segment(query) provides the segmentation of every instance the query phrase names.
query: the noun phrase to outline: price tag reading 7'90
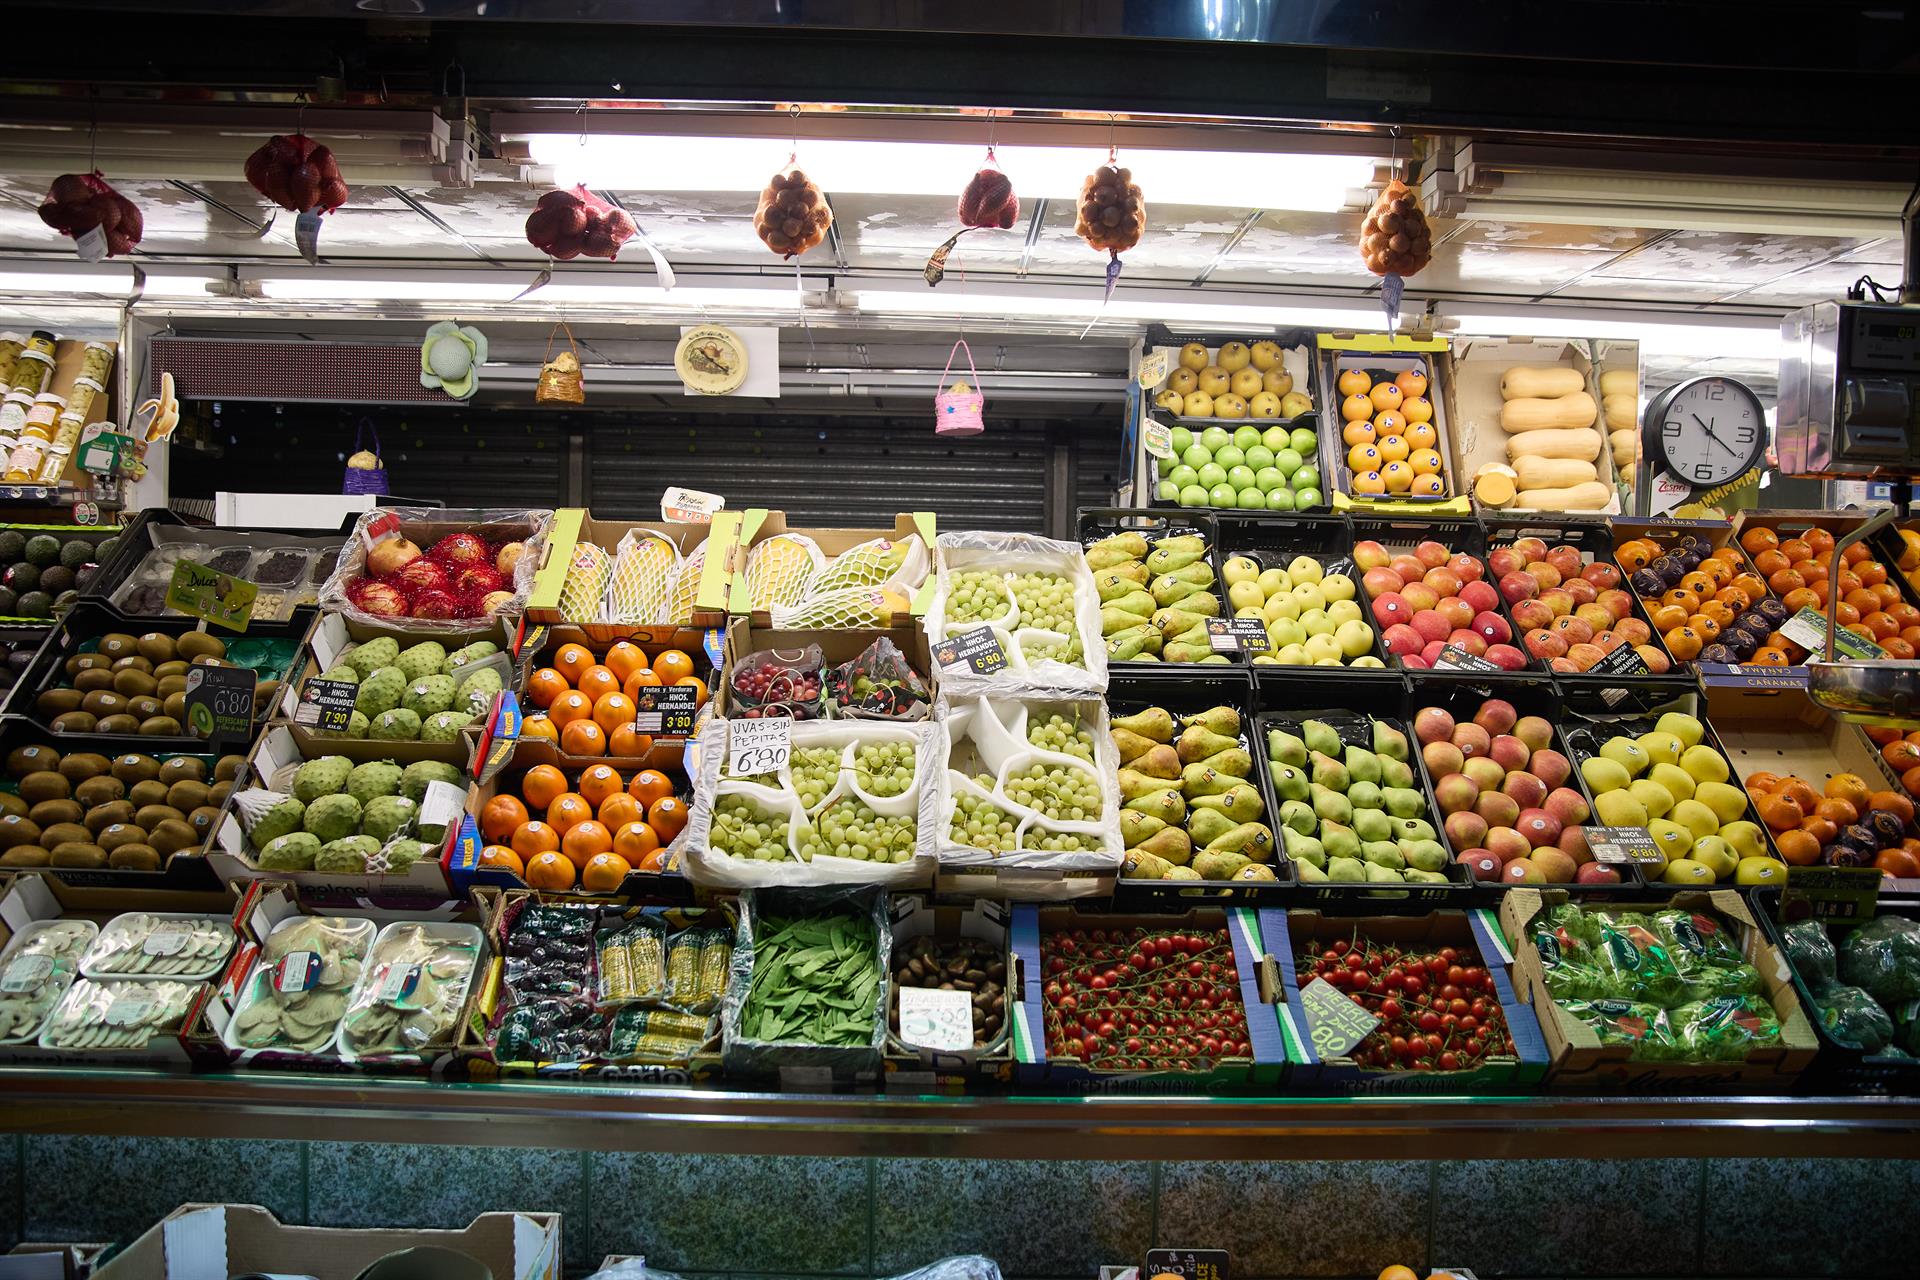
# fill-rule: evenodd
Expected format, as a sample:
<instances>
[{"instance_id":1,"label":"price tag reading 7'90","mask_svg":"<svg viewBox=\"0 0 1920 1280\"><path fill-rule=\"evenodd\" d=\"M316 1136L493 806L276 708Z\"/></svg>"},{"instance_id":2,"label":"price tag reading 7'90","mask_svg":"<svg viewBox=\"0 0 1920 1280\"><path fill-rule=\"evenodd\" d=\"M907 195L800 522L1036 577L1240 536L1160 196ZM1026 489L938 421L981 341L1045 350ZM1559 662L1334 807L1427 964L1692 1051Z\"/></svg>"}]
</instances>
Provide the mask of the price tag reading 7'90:
<instances>
[{"instance_id":1,"label":"price tag reading 7'90","mask_svg":"<svg viewBox=\"0 0 1920 1280\"><path fill-rule=\"evenodd\" d=\"M784 716L771 716L749 720L733 720L728 723L729 747L727 773L736 778L748 778L776 772L788 764L791 750L791 719Z\"/></svg>"}]
</instances>

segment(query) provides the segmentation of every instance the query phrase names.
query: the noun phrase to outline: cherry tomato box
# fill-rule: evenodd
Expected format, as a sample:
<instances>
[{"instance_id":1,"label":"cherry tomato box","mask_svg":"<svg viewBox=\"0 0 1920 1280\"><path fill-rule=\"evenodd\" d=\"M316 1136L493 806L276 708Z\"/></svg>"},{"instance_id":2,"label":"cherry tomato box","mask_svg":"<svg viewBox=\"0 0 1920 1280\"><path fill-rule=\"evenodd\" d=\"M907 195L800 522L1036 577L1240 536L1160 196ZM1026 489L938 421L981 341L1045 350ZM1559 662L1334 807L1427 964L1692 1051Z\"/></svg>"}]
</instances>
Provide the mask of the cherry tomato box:
<instances>
[{"instance_id":1,"label":"cherry tomato box","mask_svg":"<svg viewBox=\"0 0 1920 1280\"><path fill-rule=\"evenodd\" d=\"M1012 947L1020 968L1023 992L1014 1012L1015 1084L1063 1093L1164 1093L1227 1094L1272 1086L1281 1080L1288 1059L1275 1014L1280 972L1262 940L1271 910L1201 908L1178 914L1110 914L1063 905L1020 904L1013 909Z\"/></svg>"},{"instance_id":2,"label":"cherry tomato box","mask_svg":"<svg viewBox=\"0 0 1920 1280\"><path fill-rule=\"evenodd\" d=\"M1533 1013L1520 1001L1508 971L1512 959L1490 912L1444 910L1402 915L1349 916L1298 910L1260 913L1266 949L1277 959L1286 1000L1279 1013L1294 1084L1331 1094L1487 1094L1528 1086L1542 1079L1550 1058Z\"/></svg>"}]
</instances>

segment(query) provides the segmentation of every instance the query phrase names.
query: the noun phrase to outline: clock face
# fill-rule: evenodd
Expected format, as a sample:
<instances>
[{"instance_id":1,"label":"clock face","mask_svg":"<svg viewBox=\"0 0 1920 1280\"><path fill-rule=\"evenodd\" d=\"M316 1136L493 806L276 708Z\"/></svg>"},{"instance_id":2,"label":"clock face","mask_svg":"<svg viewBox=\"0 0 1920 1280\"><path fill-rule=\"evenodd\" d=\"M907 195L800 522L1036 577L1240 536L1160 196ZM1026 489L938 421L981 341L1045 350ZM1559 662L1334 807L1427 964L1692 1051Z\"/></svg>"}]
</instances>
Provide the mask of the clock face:
<instances>
[{"instance_id":1,"label":"clock face","mask_svg":"<svg viewBox=\"0 0 1920 1280\"><path fill-rule=\"evenodd\" d=\"M1755 465L1764 454L1767 428L1760 403L1747 387L1722 377L1701 377L1675 387L1661 405L1658 426L1661 445L1668 471L1701 489L1721 486Z\"/></svg>"}]
</instances>

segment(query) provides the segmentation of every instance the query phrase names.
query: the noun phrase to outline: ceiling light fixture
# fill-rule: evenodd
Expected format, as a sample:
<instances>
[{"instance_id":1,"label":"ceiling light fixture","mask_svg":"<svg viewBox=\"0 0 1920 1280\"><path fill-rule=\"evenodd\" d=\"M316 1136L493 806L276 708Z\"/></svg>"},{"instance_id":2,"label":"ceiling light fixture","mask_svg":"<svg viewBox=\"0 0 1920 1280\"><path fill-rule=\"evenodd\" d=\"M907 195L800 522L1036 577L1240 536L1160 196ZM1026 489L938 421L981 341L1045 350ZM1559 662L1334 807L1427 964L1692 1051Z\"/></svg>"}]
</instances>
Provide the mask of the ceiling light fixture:
<instances>
[{"instance_id":1,"label":"ceiling light fixture","mask_svg":"<svg viewBox=\"0 0 1920 1280\"><path fill-rule=\"evenodd\" d=\"M0 265L0 294L52 297L79 296L130 298L135 292L135 263L109 262L96 264L32 261ZM138 264L145 278L140 290L142 298L187 298L204 297L220 291L226 273L220 268L142 263Z\"/></svg>"},{"instance_id":2,"label":"ceiling light fixture","mask_svg":"<svg viewBox=\"0 0 1920 1280\"><path fill-rule=\"evenodd\" d=\"M1101 309L1101 293L1097 288L1075 293L971 293L920 291L859 290L855 296L858 309L864 313L1003 316L1023 318L1054 318L1083 324L1099 313L1101 320L1132 324L1160 322L1176 325L1243 327L1255 331L1294 327L1371 330L1381 328L1384 318L1377 305L1360 302L1345 307L1333 300L1286 299L1267 302L1198 303L1122 289Z\"/></svg>"},{"instance_id":3,"label":"ceiling light fixture","mask_svg":"<svg viewBox=\"0 0 1920 1280\"><path fill-rule=\"evenodd\" d=\"M465 302L507 304L528 289L533 265L527 271L473 272L432 271L369 273L346 271L302 271L280 274L265 270L242 269L242 288L270 300L300 302ZM767 287L677 287L669 292L655 284L628 283L626 279L593 280L580 273L557 272L551 281L525 298L526 305L541 306L559 303L625 305L675 311L722 309L792 312L801 300L789 281L769 278Z\"/></svg>"},{"instance_id":4,"label":"ceiling light fixture","mask_svg":"<svg viewBox=\"0 0 1920 1280\"><path fill-rule=\"evenodd\" d=\"M1443 306L1444 315L1457 321L1451 332L1464 336L1485 336L1629 340L1640 342L1642 355L1774 359L1781 353L1778 320L1760 316L1734 323L1734 317L1702 316L1697 323L1650 315L1643 320L1616 311L1608 315L1561 310L1497 313Z\"/></svg>"}]
</instances>

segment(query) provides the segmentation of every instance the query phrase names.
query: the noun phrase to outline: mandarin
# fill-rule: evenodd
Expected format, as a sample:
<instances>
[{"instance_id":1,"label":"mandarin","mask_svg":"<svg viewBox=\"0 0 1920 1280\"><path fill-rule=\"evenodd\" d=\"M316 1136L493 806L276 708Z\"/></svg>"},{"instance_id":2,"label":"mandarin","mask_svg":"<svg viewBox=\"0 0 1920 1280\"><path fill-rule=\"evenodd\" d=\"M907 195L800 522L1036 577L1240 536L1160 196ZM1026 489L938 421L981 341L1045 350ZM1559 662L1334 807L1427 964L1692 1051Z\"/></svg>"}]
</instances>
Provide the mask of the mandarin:
<instances>
[{"instance_id":1,"label":"mandarin","mask_svg":"<svg viewBox=\"0 0 1920 1280\"><path fill-rule=\"evenodd\" d=\"M590 719L579 719L565 725L561 732L560 742L562 751L569 756L584 757L605 756L607 749L607 735L599 725Z\"/></svg>"},{"instance_id":2,"label":"mandarin","mask_svg":"<svg viewBox=\"0 0 1920 1280\"><path fill-rule=\"evenodd\" d=\"M551 891L559 891L572 888L576 879L575 864L557 851L539 852L526 863L525 878L530 887Z\"/></svg>"}]
</instances>

